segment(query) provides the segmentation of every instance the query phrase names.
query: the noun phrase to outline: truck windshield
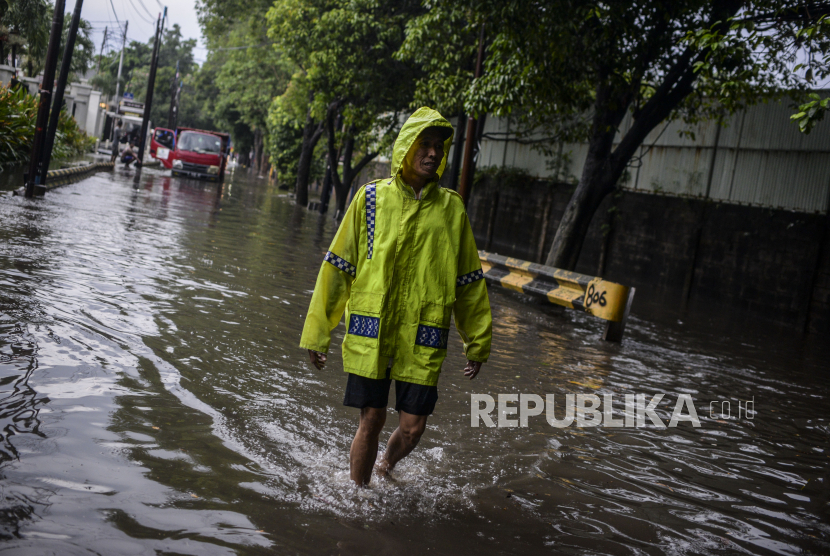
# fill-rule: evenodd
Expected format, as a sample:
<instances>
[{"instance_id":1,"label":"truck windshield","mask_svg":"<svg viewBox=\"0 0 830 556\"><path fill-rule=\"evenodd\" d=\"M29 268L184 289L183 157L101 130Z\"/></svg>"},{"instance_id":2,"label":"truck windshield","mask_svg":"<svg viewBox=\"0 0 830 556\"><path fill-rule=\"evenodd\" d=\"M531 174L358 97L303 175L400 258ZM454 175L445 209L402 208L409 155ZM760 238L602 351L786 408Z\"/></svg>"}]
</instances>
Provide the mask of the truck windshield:
<instances>
[{"instance_id":1,"label":"truck windshield","mask_svg":"<svg viewBox=\"0 0 830 556\"><path fill-rule=\"evenodd\" d=\"M185 131L180 135L178 149L182 150L206 154L219 154L221 151L221 140L216 136L205 134Z\"/></svg>"}]
</instances>

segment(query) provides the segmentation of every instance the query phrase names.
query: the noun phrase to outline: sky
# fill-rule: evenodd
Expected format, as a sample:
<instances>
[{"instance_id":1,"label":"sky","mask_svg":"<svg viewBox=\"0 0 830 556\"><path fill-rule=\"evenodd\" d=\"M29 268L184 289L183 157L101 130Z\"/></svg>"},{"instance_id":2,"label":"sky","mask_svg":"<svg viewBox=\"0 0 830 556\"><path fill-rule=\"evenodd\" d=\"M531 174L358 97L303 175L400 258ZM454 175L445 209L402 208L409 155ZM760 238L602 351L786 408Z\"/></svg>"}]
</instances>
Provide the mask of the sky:
<instances>
[{"instance_id":1,"label":"sky","mask_svg":"<svg viewBox=\"0 0 830 556\"><path fill-rule=\"evenodd\" d=\"M129 21L127 36L127 41L134 40L146 43L153 35L155 28L155 21L165 4L169 7L165 28L170 28L175 23L179 24L184 39L193 38L198 39L198 45L194 52L195 59L200 64L205 61L207 55L196 13L196 0L83 0L81 17L91 23L94 29L92 36L98 54L101 47L105 26L110 28L108 43L104 51L120 50L120 43L117 20L123 25L125 21ZM77 0L66 0L66 19L70 18Z\"/></svg>"}]
</instances>

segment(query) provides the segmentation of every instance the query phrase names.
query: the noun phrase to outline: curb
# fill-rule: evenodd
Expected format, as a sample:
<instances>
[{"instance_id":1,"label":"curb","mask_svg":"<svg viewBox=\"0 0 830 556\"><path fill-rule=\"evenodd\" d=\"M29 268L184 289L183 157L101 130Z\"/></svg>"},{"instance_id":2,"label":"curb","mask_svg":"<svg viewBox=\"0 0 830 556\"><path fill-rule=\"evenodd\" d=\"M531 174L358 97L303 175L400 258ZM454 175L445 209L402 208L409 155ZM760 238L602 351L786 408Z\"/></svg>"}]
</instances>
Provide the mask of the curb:
<instances>
[{"instance_id":1,"label":"curb","mask_svg":"<svg viewBox=\"0 0 830 556\"><path fill-rule=\"evenodd\" d=\"M100 162L87 165L47 171L47 182L45 186L35 185L35 195L39 196L50 190L67 184L71 182L76 178L97 170L112 170L115 164L111 162ZM25 188L22 187L14 191L14 195L25 195Z\"/></svg>"}]
</instances>

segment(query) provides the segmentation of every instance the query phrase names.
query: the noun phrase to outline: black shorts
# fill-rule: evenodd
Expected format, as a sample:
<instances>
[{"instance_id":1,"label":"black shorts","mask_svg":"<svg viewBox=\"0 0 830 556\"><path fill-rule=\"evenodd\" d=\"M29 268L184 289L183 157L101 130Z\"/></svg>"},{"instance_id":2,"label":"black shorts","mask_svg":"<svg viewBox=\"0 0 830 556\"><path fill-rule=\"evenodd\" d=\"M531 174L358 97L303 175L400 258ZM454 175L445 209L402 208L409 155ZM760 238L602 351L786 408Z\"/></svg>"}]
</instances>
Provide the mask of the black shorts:
<instances>
[{"instance_id":1,"label":"black shorts","mask_svg":"<svg viewBox=\"0 0 830 556\"><path fill-rule=\"evenodd\" d=\"M388 375L391 371L387 368L387 378L373 379L349 373L344 400L344 405L361 409L366 407L379 408L386 408L388 404L388 398L392 380ZM432 415L438 398L437 386L427 386L403 381L395 380L395 389L396 397L395 410L415 415Z\"/></svg>"}]
</instances>

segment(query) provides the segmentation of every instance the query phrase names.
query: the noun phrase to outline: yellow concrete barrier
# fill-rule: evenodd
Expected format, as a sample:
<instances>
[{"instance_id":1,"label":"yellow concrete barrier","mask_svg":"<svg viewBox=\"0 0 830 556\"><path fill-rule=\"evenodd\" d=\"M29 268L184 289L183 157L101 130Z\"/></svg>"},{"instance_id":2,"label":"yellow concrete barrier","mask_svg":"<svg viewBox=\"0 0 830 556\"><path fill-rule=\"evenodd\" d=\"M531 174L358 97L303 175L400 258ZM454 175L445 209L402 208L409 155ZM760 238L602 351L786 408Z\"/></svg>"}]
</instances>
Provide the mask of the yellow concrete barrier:
<instances>
[{"instance_id":1,"label":"yellow concrete barrier","mask_svg":"<svg viewBox=\"0 0 830 556\"><path fill-rule=\"evenodd\" d=\"M485 279L489 282L517 292L544 298L549 302L572 309L583 311L604 320L608 321L603 339L617 342L621 340L635 292L634 288L607 281L603 279L490 253L479 251L480 258Z\"/></svg>"}]
</instances>

